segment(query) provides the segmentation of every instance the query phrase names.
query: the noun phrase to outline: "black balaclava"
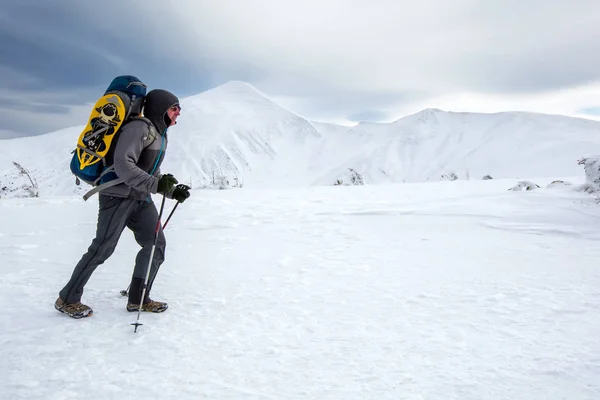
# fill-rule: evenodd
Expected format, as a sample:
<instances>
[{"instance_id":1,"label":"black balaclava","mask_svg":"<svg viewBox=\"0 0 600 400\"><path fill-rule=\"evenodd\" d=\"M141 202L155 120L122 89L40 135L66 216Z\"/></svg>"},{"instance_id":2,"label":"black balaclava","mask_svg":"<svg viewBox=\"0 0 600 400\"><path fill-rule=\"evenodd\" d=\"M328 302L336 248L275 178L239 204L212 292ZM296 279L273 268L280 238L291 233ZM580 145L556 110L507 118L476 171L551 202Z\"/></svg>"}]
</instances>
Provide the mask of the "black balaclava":
<instances>
[{"instance_id":1,"label":"black balaclava","mask_svg":"<svg viewBox=\"0 0 600 400\"><path fill-rule=\"evenodd\" d=\"M167 110L171 107L180 103L177 97L168 91L160 89L154 89L147 93L145 101L144 112L144 116L152 122L160 134L163 134L170 125L171 121L167 114Z\"/></svg>"}]
</instances>

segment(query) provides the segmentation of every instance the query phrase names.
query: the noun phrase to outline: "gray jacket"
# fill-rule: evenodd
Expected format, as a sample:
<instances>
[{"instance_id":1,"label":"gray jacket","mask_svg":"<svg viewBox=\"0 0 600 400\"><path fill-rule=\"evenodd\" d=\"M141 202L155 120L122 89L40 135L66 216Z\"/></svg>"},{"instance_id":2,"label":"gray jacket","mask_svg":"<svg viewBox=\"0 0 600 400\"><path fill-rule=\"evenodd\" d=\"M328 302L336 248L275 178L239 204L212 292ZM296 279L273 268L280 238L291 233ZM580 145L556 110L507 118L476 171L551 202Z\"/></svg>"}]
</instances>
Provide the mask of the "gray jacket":
<instances>
[{"instance_id":1,"label":"gray jacket","mask_svg":"<svg viewBox=\"0 0 600 400\"><path fill-rule=\"evenodd\" d=\"M161 176L160 171L160 166L165 156L167 145L167 129L172 124L168 116L168 108L179 104L178 98L168 91L161 89L154 89L148 93L145 99L144 110L145 119L135 119L127 123L120 129L114 151L109 152L108 165L113 165L116 176L124 182L106 188L100 192L110 196L146 200L151 193L157 193L158 182ZM166 196L170 198L172 194L172 189Z\"/></svg>"},{"instance_id":2,"label":"gray jacket","mask_svg":"<svg viewBox=\"0 0 600 400\"><path fill-rule=\"evenodd\" d=\"M100 191L105 195L142 200L146 199L150 193L157 193L158 181L160 177L160 166L165 156L168 140L166 131L161 135L144 120L133 120L121 128L117 142L112 155L112 162L116 175L125 182Z\"/></svg>"}]
</instances>

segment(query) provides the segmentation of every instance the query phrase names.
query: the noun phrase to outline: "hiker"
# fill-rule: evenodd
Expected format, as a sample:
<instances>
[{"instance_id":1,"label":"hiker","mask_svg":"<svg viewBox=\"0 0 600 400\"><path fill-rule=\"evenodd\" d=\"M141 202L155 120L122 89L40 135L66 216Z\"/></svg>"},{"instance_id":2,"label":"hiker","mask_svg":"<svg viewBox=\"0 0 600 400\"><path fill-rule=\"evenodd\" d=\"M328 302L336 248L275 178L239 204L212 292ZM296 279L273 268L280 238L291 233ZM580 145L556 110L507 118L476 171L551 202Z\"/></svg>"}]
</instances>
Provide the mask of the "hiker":
<instances>
[{"instance_id":1,"label":"hiker","mask_svg":"<svg viewBox=\"0 0 600 400\"><path fill-rule=\"evenodd\" d=\"M176 124L181 110L178 98L166 90L156 89L149 92L146 96L143 116L149 120L133 119L122 127L111 157L115 173L124 182L102 190L99 194L99 208L96 235L87 251L76 266L68 283L60 292L55 304L57 310L74 318L89 317L93 312L89 306L81 303L84 288L95 269L111 256L125 227L133 231L136 241L142 248L137 254L128 296L127 311L137 312L142 301L142 311L159 313L169 308L167 303L152 300L149 296L160 265L164 262L166 241L161 228L159 232L144 300L141 297L158 219L157 209L151 198L150 193L159 193L181 203L191 195L185 185L175 185L179 182L170 174L160 175L160 166L164 158L167 145L167 128Z\"/></svg>"}]
</instances>

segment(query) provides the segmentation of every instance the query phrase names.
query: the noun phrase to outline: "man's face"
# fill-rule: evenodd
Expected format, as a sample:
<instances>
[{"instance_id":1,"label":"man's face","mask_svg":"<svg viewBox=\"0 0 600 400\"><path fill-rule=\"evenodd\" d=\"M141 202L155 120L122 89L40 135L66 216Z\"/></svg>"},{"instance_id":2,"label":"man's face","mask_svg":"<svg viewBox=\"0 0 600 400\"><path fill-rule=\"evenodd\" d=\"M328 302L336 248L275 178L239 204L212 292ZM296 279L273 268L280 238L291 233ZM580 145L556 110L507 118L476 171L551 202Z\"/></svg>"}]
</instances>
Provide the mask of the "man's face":
<instances>
[{"instance_id":1,"label":"man's face","mask_svg":"<svg viewBox=\"0 0 600 400\"><path fill-rule=\"evenodd\" d=\"M171 122L170 126L172 126L176 124L177 123L177 119L181 112L181 107L177 104L173 106L172 106L167 110L167 114Z\"/></svg>"}]
</instances>

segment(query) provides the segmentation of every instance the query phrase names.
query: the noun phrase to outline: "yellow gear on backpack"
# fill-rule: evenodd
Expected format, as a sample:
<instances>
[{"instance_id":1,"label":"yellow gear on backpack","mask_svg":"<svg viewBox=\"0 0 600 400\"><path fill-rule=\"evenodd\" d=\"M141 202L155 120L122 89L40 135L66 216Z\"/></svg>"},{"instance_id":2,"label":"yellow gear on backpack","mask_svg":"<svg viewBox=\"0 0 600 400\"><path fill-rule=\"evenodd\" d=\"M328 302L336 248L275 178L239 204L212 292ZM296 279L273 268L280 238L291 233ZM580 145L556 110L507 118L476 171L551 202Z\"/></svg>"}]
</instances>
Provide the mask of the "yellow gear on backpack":
<instances>
[{"instance_id":1,"label":"yellow gear on backpack","mask_svg":"<svg viewBox=\"0 0 600 400\"><path fill-rule=\"evenodd\" d=\"M85 128L79 137L77 144L77 157L79 161L79 169L82 170L87 167L96 163L101 162L103 157L107 154L115 134L118 131L125 119L125 106L121 98L116 94L109 94L100 98L94 106L87 124Z\"/></svg>"},{"instance_id":2,"label":"yellow gear on backpack","mask_svg":"<svg viewBox=\"0 0 600 400\"><path fill-rule=\"evenodd\" d=\"M114 168L107 159L114 139L118 136L120 128L126 123L141 116L147 88L145 84L134 76L124 75L114 78L102 97L96 102L91 112L88 122L78 138L76 147L71 158L70 169L75 176L77 186L82 181L94 187L83 198L87 200L91 195L108 187L113 186L121 182L114 172Z\"/></svg>"}]
</instances>

